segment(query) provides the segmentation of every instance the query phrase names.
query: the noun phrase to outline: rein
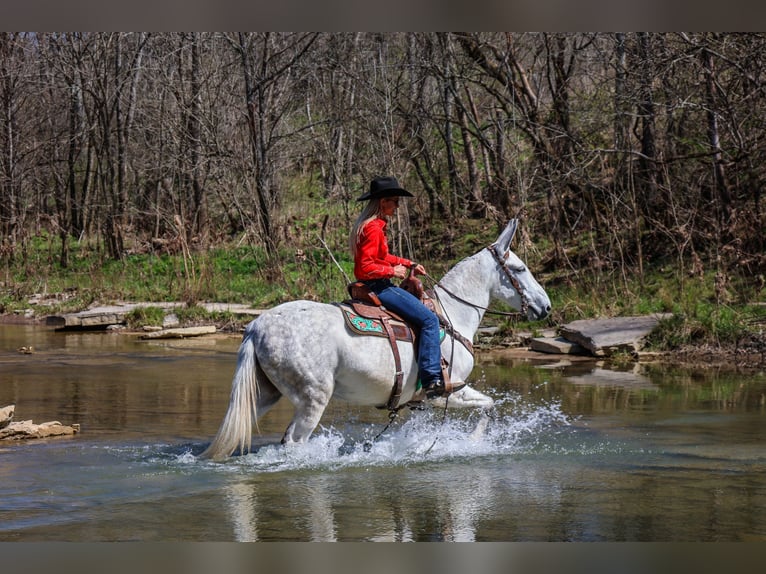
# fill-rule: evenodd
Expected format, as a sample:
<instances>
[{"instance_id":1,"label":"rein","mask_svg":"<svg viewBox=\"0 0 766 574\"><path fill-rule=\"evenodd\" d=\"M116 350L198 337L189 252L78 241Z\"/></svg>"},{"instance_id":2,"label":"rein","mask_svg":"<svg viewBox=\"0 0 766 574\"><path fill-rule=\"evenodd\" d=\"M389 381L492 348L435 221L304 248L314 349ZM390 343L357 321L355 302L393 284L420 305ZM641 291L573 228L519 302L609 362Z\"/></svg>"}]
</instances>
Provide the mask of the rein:
<instances>
[{"instance_id":1,"label":"rein","mask_svg":"<svg viewBox=\"0 0 766 574\"><path fill-rule=\"evenodd\" d=\"M521 308L519 312L508 312L495 310L470 302L455 294L448 289L429 275L425 275L434 285L439 287L454 299L473 308L482 310L487 313L502 316L515 316L520 313L525 314L527 313L529 301L519 282L511 272L496 250L494 244L487 247L487 248L506 275L514 289L519 293L521 300Z\"/></svg>"}]
</instances>

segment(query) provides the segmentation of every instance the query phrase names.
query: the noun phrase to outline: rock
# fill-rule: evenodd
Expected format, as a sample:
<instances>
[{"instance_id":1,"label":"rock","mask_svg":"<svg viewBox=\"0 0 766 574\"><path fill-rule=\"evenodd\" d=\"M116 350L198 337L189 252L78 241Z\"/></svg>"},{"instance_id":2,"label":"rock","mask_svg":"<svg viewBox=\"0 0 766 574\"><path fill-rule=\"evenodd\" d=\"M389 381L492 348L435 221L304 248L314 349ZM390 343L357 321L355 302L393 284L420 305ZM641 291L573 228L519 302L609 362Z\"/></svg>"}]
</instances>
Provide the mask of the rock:
<instances>
[{"instance_id":1,"label":"rock","mask_svg":"<svg viewBox=\"0 0 766 574\"><path fill-rule=\"evenodd\" d=\"M183 328L163 329L159 331L147 333L141 337L144 339L171 338L181 338L192 337L209 334L214 334L217 330L215 325L206 325L208 326L189 327Z\"/></svg>"},{"instance_id":2,"label":"rock","mask_svg":"<svg viewBox=\"0 0 766 574\"><path fill-rule=\"evenodd\" d=\"M0 440L15 440L41 438L72 435L79 432L80 428L79 424L67 425L63 425L58 421L51 421L39 424L34 424L31 420L15 422L11 422L15 412L15 405L9 405L0 409Z\"/></svg>"},{"instance_id":3,"label":"rock","mask_svg":"<svg viewBox=\"0 0 766 574\"><path fill-rule=\"evenodd\" d=\"M578 344L561 337L538 337L532 339L529 344L531 350L547 353L556 354L586 354L587 352L583 347Z\"/></svg>"},{"instance_id":4,"label":"rock","mask_svg":"<svg viewBox=\"0 0 766 574\"><path fill-rule=\"evenodd\" d=\"M13 418L15 410L15 405L9 405L0 409L0 429L7 427L11 422Z\"/></svg>"},{"instance_id":5,"label":"rock","mask_svg":"<svg viewBox=\"0 0 766 574\"><path fill-rule=\"evenodd\" d=\"M660 320L672 316L669 314L657 314L648 316L620 317L608 319L592 319L578 320L562 326L559 333L566 339L572 342L577 343L598 357L609 356L619 351L635 352L641 349L644 343L644 338L656 328Z\"/></svg>"},{"instance_id":6,"label":"rock","mask_svg":"<svg viewBox=\"0 0 766 574\"><path fill-rule=\"evenodd\" d=\"M499 332L499 327L493 326L486 327L480 327L477 331L478 335L493 336Z\"/></svg>"},{"instance_id":7,"label":"rock","mask_svg":"<svg viewBox=\"0 0 766 574\"><path fill-rule=\"evenodd\" d=\"M51 421L39 424L35 424L30 420L26 421L13 422L4 428L0 429L0 440L18 440L48 438L62 436L70 436L80 432L80 424L64 425L57 421Z\"/></svg>"}]
</instances>

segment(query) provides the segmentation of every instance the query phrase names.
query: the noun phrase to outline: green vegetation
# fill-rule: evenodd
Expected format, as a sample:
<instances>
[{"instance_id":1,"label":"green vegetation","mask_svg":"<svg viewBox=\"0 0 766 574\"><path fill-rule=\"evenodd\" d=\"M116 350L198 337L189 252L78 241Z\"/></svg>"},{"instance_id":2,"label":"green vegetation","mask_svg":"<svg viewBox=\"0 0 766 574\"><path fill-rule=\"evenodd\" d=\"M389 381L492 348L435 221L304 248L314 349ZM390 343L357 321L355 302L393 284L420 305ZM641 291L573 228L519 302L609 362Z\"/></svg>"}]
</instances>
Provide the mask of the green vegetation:
<instances>
[{"instance_id":1,"label":"green vegetation","mask_svg":"<svg viewBox=\"0 0 766 574\"><path fill-rule=\"evenodd\" d=\"M79 310L97 302L103 304L118 300L159 302L180 301L188 304L175 312L183 325L212 321L234 328L250 320L225 313L211 314L196 304L205 301L242 303L263 309L287 300L302 298L332 302L346 297L346 278L352 276L352 263L345 249L345 234L340 223L326 230L332 247L318 241L318 224L325 216L321 214L304 214L294 241L279 251L277 261L254 246L230 244L197 253L133 253L116 262L85 243L70 242L71 265L63 269L51 254L57 252L59 237L40 235L22 260L9 263L2 270L4 278L0 290L0 312L9 313L29 307L28 300L37 294L42 301L36 308L37 314ZM545 322L529 323L520 318L486 317L485 324L497 324L501 338L522 328L536 333L580 318L637 315L659 312L671 314L649 340L651 349L670 350L693 346L732 347L748 341L762 341L766 312L764 287L751 279L712 270L690 275L674 270L671 264L644 270L644 275L603 271L556 269L545 268L546 244L516 249L550 293L554 311ZM495 237L496 227L485 220L465 220L452 227L449 241L437 223L410 238L415 250L430 255L421 259L436 279L455 262L489 243ZM162 311L159 306L135 310L128 319L131 327L162 324Z\"/></svg>"},{"instance_id":2,"label":"green vegetation","mask_svg":"<svg viewBox=\"0 0 766 574\"><path fill-rule=\"evenodd\" d=\"M579 318L642 315L653 313L667 313L672 315L664 320L649 340L649 347L655 350L675 350L690 346L733 347L749 339L764 340L763 327L766 322L766 292L763 287L746 275L729 275L722 271L709 270L692 276L672 269L672 265L662 265L656 268L645 269L644 275L621 276L616 281L613 274L596 273L589 276L587 270L577 272L578 280L553 274L551 282L546 283L553 305L553 323L560 324Z\"/></svg>"},{"instance_id":3,"label":"green vegetation","mask_svg":"<svg viewBox=\"0 0 766 574\"><path fill-rule=\"evenodd\" d=\"M136 329L145 326L158 325L162 325L165 314L165 311L161 307L148 306L134 309L126 315L126 323L129 328Z\"/></svg>"}]
</instances>

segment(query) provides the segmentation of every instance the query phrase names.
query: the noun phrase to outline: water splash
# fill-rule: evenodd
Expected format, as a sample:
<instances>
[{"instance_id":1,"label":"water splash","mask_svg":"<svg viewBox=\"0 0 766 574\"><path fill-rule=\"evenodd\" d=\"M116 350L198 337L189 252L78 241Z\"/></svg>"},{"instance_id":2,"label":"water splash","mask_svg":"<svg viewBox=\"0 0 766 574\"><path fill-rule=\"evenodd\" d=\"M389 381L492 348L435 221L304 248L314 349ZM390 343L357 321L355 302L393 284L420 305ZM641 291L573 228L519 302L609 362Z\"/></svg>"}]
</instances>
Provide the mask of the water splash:
<instances>
[{"instance_id":1,"label":"water splash","mask_svg":"<svg viewBox=\"0 0 766 574\"><path fill-rule=\"evenodd\" d=\"M507 393L495 398L496 406L489 419L482 420L482 414L477 412L449 411L427 409L404 414L379 437L382 426L350 422L341 427L319 427L307 443L284 446L277 444L264 445L244 456L234 457L222 465L203 461L197 462L230 471L236 469L249 472L276 472L306 469L331 469L357 467L410 465L426 462L467 459L492 456L504 456L538 450L571 425L569 417L563 413L559 403L527 405L519 394ZM177 462L187 464L191 461L189 453L180 454Z\"/></svg>"}]
</instances>

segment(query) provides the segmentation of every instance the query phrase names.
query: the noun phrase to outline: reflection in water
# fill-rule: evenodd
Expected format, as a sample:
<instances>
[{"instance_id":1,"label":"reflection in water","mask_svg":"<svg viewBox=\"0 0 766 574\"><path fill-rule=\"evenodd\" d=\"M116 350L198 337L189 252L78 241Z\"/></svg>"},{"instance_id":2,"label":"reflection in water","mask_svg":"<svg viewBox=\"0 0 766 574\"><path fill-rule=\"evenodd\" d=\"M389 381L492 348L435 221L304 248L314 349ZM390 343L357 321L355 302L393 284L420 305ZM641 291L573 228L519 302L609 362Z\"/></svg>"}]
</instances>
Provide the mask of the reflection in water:
<instances>
[{"instance_id":1,"label":"reflection in water","mask_svg":"<svg viewBox=\"0 0 766 574\"><path fill-rule=\"evenodd\" d=\"M243 483L235 483L224 487L223 491L234 529L234 541L239 542L253 542L258 541L258 531L256 518L257 514L258 502L256 493L251 487Z\"/></svg>"},{"instance_id":2,"label":"reflection in water","mask_svg":"<svg viewBox=\"0 0 766 574\"><path fill-rule=\"evenodd\" d=\"M255 452L217 464L195 457L209 444L227 408L238 337L158 344L114 334L61 334L37 327L0 326L0 404L16 403L18 418L81 424L82 433L73 439L21 444L0 443L0 498L3 502L0 541L18 540L427 541L653 540L657 541L766 540L766 458L761 441L766 430L765 375L717 371L669 369L654 365L634 365L616 370L607 365L545 358L540 364L483 360L475 375L476 385L499 403L484 432L474 432L481 418L474 412L407 411L367 452L362 446L384 427L386 412L332 403L310 443L285 448L277 444L293 410L285 400L261 421ZM22 356L15 349L33 344L35 353Z\"/></svg>"},{"instance_id":3,"label":"reflection in water","mask_svg":"<svg viewBox=\"0 0 766 574\"><path fill-rule=\"evenodd\" d=\"M476 533L479 519L488 509L493 499L493 493L489 475L485 473L477 473L465 481L462 489L450 492L448 496L442 498L437 501L442 509L436 511L444 515L448 526L445 530L445 539L450 541L463 542L471 542L476 540ZM444 479L450 481L449 476Z\"/></svg>"},{"instance_id":4,"label":"reflection in water","mask_svg":"<svg viewBox=\"0 0 766 574\"><path fill-rule=\"evenodd\" d=\"M271 444L222 465L228 469L238 468L247 479L226 488L226 505L239 540L304 540L319 541L342 540L404 541L417 540L472 541L479 539L476 532L496 508L508 504L503 501L510 483L518 493L527 483L537 484L533 468L508 466L503 460L510 453L521 453L541 447L536 434L569 426L564 416L554 407L527 408L517 404L517 417L499 414L483 435L477 436L469 432L475 425L477 416L441 420L438 413L417 413L393 429L369 450L364 448L365 435L324 429L308 444L284 446ZM528 500L552 497L552 491L533 487L524 494ZM276 533L271 518L275 508L281 509L282 520ZM500 397L501 404L514 405L513 397Z\"/></svg>"},{"instance_id":5,"label":"reflection in water","mask_svg":"<svg viewBox=\"0 0 766 574\"><path fill-rule=\"evenodd\" d=\"M327 495L329 488L329 484L332 479L332 475L323 474L314 476L307 480L306 489L306 498L308 502L307 506L309 513L308 519L311 536L310 540L318 542L336 541L336 532L334 515L331 503L332 498Z\"/></svg>"},{"instance_id":6,"label":"reflection in water","mask_svg":"<svg viewBox=\"0 0 766 574\"><path fill-rule=\"evenodd\" d=\"M631 370L625 371L619 371L599 367L595 367L585 373L573 375L569 375L566 377L569 383L582 386L606 387L639 390L657 390L658 388L649 378L642 373L642 367L637 363Z\"/></svg>"}]
</instances>

